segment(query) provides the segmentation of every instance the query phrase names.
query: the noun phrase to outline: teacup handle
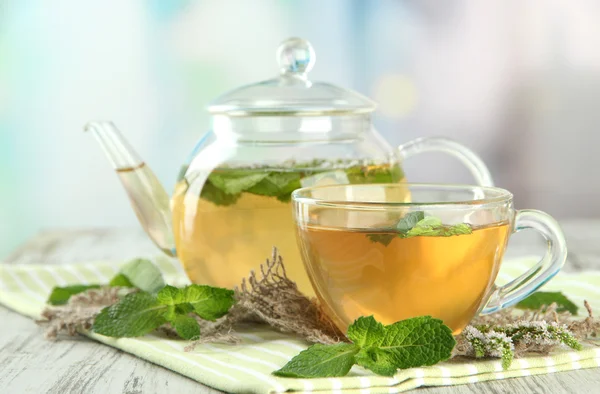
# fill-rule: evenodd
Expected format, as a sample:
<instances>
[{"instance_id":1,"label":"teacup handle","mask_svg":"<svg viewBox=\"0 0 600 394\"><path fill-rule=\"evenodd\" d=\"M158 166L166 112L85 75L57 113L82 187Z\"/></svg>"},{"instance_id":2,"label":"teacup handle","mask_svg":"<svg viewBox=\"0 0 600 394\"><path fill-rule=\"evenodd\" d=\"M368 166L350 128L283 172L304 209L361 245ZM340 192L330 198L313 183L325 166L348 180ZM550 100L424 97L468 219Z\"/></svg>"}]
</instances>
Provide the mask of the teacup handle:
<instances>
[{"instance_id":1,"label":"teacup handle","mask_svg":"<svg viewBox=\"0 0 600 394\"><path fill-rule=\"evenodd\" d=\"M480 313L484 315L496 312L519 302L528 296L555 276L561 269L566 261L567 249L565 237L558 223L549 215L539 210L521 210L516 212L513 234L525 229L533 229L539 232L547 242L548 248L544 257L534 266L522 275L501 287L496 288L489 299L486 305Z\"/></svg>"},{"instance_id":2,"label":"teacup handle","mask_svg":"<svg viewBox=\"0 0 600 394\"><path fill-rule=\"evenodd\" d=\"M478 155L468 148L455 141L449 139L437 137L424 137L412 140L398 147L399 153L402 159L405 159L420 153L427 152L443 152L455 157L461 161L469 170L475 178L476 182L479 186L493 186L493 181L490 173L487 167Z\"/></svg>"}]
</instances>

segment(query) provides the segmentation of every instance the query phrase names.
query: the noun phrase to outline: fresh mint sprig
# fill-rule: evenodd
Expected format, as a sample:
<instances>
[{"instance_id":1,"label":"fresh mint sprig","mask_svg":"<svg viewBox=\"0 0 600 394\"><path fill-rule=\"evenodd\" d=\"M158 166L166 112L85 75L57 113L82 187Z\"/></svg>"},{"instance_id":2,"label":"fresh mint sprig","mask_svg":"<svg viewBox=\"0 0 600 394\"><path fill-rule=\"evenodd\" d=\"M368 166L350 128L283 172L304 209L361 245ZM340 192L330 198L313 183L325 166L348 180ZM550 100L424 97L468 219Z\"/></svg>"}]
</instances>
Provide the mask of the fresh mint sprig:
<instances>
[{"instance_id":1,"label":"fresh mint sprig","mask_svg":"<svg viewBox=\"0 0 600 394\"><path fill-rule=\"evenodd\" d=\"M385 229L385 232L368 234L367 237L373 242L377 242L387 246L396 238L409 238L417 236L431 236L444 237L467 234L471 234L473 230L469 224L463 223L452 225L443 225L441 219L433 216L425 217L424 211L414 211L408 213L403 217L399 221L395 227Z\"/></svg>"},{"instance_id":2,"label":"fresh mint sprig","mask_svg":"<svg viewBox=\"0 0 600 394\"><path fill-rule=\"evenodd\" d=\"M408 213L399 220L396 226L396 230L401 234L406 234L412 229L417 226L425 220L425 216L424 211L415 211Z\"/></svg>"},{"instance_id":3,"label":"fresh mint sprig","mask_svg":"<svg viewBox=\"0 0 600 394\"><path fill-rule=\"evenodd\" d=\"M112 337L135 337L144 335L156 329L167 322L171 323L180 337L190 340L200 337L200 327L196 319L189 314L194 314L203 319L213 321L225 315L234 303L233 290L193 284L183 288L177 288L168 285L164 287L155 295L145 292L130 293L115 304L103 309L96 318L92 328L95 333Z\"/></svg>"},{"instance_id":4,"label":"fresh mint sprig","mask_svg":"<svg viewBox=\"0 0 600 394\"><path fill-rule=\"evenodd\" d=\"M151 261L143 259L134 259L125 264L120 271L105 287L125 287L134 288L138 291L126 295L116 303L104 309L96 316L92 329L96 333L113 337L134 337L143 335L154 330L167 322L171 324L180 337L186 339L197 339L200 335L200 327L195 316L205 320L214 321L227 313L234 303L234 292L231 290L202 285L190 285L180 289L166 284L160 271ZM88 290L101 288L101 285L75 285L54 288L48 300L51 305L65 305L71 296Z\"/></svg>"},{"instance_id":5,"label":"fresh mint sprig","mask_svg":"<svg viewBox=\"0 0 600 394\"><path fill-rule=\"evenodd\" d=\"M375 320L373 316L359 318L349 326L347 334L352 343L342 343L331 345L316 344L301 352L279 370L272 373L276 376L302 378L336 377L345 376L355 364L385 376L393 376L398 369L403 369L436 364L449 358L456 343L450 328L443 324L441 320L426 316L416 317L385 326Z\"/></svg>"}]
</instances>

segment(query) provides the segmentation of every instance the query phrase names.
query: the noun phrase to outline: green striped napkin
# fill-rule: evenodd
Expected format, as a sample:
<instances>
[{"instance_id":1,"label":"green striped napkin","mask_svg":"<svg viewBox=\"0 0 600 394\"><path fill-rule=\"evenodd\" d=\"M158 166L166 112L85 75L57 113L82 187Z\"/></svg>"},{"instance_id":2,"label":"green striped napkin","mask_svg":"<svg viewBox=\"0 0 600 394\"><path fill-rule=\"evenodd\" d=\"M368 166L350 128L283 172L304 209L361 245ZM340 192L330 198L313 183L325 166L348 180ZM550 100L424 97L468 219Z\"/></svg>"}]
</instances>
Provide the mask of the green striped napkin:
<instances>
[{"instance_id":1,"label":"green striped napkin","mask_svg":"<svg viewBox=\"0 0 600 394\"><path fill-rule=\"evenodd\" d=\"M87 335L98 341L120 349L189 377L206 385L229 392L269 393L290 391L301 392L393 393L402 392L421 386L453 385L595 367L600 366L600 348L590 347L578 352L565 350L545 357L529 357L515 360L509 370L503 371L499 360L472 361L468 360L453 360L430 367L401 370L393 378L376 376L356 366L346 378L290 379L273 377L270 372L278 369L309 344L290 335L281 334L266 327L248 326L237 330L243 342L237 345L215 344L205 344L190 352L183 351L186 341L169 339L158 334L137 338L114 339L94 334ZM53 286L81 283L106 283L120 269L118 264L107 262L69 265L14 265L0 264L0 303L25 315L38 318L48 295ZM600 305L600 272L584 272L575 274L562 273L545 286L545 290L563 291L580 306L585 298L595 305ZM175 260L160 257L154 260L161 269L168 283L178 286L186 284L187 280ZM529 258L504 262L498 280L505 282L525 271L536 259Z\"/></svg>"}]
</instances>

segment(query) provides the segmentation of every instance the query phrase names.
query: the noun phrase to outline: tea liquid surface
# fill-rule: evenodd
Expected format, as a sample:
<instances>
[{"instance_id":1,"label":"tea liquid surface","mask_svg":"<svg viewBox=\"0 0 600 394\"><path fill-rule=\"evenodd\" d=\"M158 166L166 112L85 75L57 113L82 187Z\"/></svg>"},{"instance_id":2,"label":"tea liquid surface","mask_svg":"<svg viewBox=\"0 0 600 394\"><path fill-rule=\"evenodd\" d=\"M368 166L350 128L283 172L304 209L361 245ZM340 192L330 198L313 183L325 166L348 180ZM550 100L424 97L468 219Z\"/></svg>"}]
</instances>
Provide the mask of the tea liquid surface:
<instances>
[{"instance_id":1,"label":"tea liquid surface","mask_svg":"<svg viewBox=\"0 0 600 394\"><path fill-rule=\"evenodd\" d=\"M343 230L313 227L304 228L300 233L305 243L305 253L319 298L344 333L348 325L360 316L373 315L380 323L389 324L411 317L429 315L441 319L457 334L465 327L478 310L484 298L492 287L498 271L509 233L509 224L499 223L485 227L474 228L472 233L452 236L418 236L407 238L394 237L388 245L372 241L373 237L392 233Z\"/></svg>"},{"instance_id":2,"label":"tea liquid surface","mask_svg":"<svg viewBox=\"0 0 600 394\"><path fill-rule=\"evenodd\" d=\"M304 186L358 183L393 183L404 181L401 168L387 165L345 165L341 162L342 168L335 169L333 164L322 168L294 168L280 169L218 168L212 172L199 193L185 179L176 188L176 192L172 199L173 226L178 256L191 280L195 283L231 288L238 285L252 270L258 271L259 267L271 254L272 248L276 246L284 260L288 277L295 281L302 292L310 296L315 294L306 273L298 247L290 197L292 190ZM267 177L260 179L266 173Z\"/></svg>"}]
</instances>

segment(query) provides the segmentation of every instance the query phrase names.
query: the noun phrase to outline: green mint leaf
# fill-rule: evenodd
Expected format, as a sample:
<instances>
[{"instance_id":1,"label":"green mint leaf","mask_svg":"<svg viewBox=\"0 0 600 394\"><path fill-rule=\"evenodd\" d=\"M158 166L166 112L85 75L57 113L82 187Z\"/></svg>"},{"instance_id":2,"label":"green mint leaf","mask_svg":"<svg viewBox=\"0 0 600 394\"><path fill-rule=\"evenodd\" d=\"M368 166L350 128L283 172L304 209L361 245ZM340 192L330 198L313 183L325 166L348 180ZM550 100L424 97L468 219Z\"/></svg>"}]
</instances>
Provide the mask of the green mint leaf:
<instances>
[{"instance_id":1,"label":"green mint leaf","mask_svg":"<svg viewBox=\"0 0 600 394\"><path fill-rule=\"evenodd\" d=\"M145 259L134 259L125 264L119 272L126 277L134 287L138 288L143 291L150 293L155 293L165 286L162 274L158 268L150 261Z\"/></svg>"},{"instance_id":2,"label":"green mint leaf","mask_svg":"<svg viewBox=\"0 0 600 394\"><path fill-rule=\"evenodd\" d=\"M396 227L398 231L402 233L406 233L414 227L415 227L418 222L424 219L424 211L413 211L415 212L410 212L405 215L398 223Z\"/></svg>"},{"instance_id":3,"label":"green mint leaf","mask_svg":"<svg viewBox=\"0 0 600 394\"><path fill-rule=\"evenodd\" d=\"M175 306L176 312L176 313L181 314L186 314L190 313L194 311L194 309L192 305L188 303L182 303Z\"/></svg>"},{"instance_id":4,"label":"green mint leaf","mask_svg":"<svg viewBox=\"0 0 600 394\"><path fill-rule=\"evenodd\" d=\"M217 188L229 195L235 195L247 190L257 184L270 174L267 172L258 172L246 169L247 170L233 170L214 172L209 175L208 180Z\"/></svg>"},{"instance_id":5,"label":"green mint leaf","mask_svg":"<svg viewBox=\"0 0 600 394\"><path fill-rule=\"evenodd\" d=\"M109 286L114 287L135 287L128 278L124 274L120 273L113 277L109 283Z\"/></svg>"},{"instance_id":6,"label":"green mint leaf","mask_svg":"<svg viewBox=\"0 0 600 394\"><path fill-rule=\"evenodd\" d=\"M258 183L250 188L247 189L248 192L260 195L277 197L279 199L284 202L289 200L293 191L301 187L300 180L300 174L297 172L272 172Z\"/></svg>"},{"instance_id":7,"label":"green mint leaf","mask_svg":"<svg viewBox=\"0 0 600 394\"><path fill-rule=\"evenodd\" d=\"M166 305L166 309L164 315L165 319L170 322L174 321L178 315L187 315L194 310L190 304L186 303L176 305Z\"/></svg>"},{"instance_id":8,"label":"green mint leaf","mask_svg":"<svg viewBox=\"0 0 600 394\"><path fill-rule=\"evenodd\" d=\"M383 325L375 320L373 316L366 317L360 317L353 322L348 328L347 336L353 343L362 348L365 347L378 345L385 335L385 329Z\"/></svg>"},{"instance_id":9,"label":"green mint leaf","mask_svg":"<svg viewBox=\"0 0 600 394\"><path fill-rule=\"evenodd\" d=\"M419 211L409 213L399 221L395 229L388 229L396 233L377 233L367 234L367 238L373 242L378 242L387 247L396 236L403 238L409 238L417 236L435 236L446 237L456 235L471 234L473 230L469 224L463 223L451 226L447 226L443 225L441 219L433 216L423 217L425 212Z\"/></svg>"},{"instance_id":10,"label":"green mint leaf","mask_svg":"<svg viewBox=\"0 0 600 394\"><path fill-rule=\"evenodd\" d=\"M355 344L341 343L331 345L314 344L307 349L301 352L291 360L283 367L272 374L282 377L303 378L332 377L345 376L350 370L355 363L355 355L359 352L360 348Z\"/></svg>"},{"instance_id":11,"label":"green mint leaf","mask_svg":"<svg viewBox=\"0 0 600 394\"><path fill-rule=\"evenodd\" d=\"M447 234L452 235L456 235L471 234L473 230L472 231L472 227L469 224L465 223L461 223L447 228Z\"/></svg>"},{"instance_id":12,"label":"green mint leaf","mask_svg":"<svg viewBox=\"0 0 600 394\"><path fill-rule=\"evenodd\" d=\"M115 304L104 309L99 313L94 322L93 329L95 333L111 337L134 337L141 336L157 328L166 322L164 315L167 306L159 304L155 296L145 292L138 292L129 294Z\"/></svg>"},{"instance_id":13,"label":"green mint leaf","mask_svg":"<svg viewBox=\"0 0 600 394\"><path fill-rule=\"evenodd\" d=\"M267 168L259 169L252 168L228 169L221 169L210 174L201 191L201 198L212 202L218 206L226 206L234 204L240 197L241 193L246 192L254 194L274 197L283 202L289 202L293 191L301 187L301 179L304 175L329 171L332 167L316 168L324 161L311 163L299 164L294 165L293 169L311 169L302 173L298 171L272 171ZM372 183L394 183L403 179L404 175L401 168L397 165L392 167L373 165L366 166L355 166L344 169L345 177L351 183L359 184Z\"/></svg>"},{"instance_id":14,"label":"green mint leaf","mask_svg":"<svg viewBox=\"0 0 600 394\"><path fill-rule=\"evenodd\" d=\"M165 305L165 311L163 316L167 321L171 322L175 320L179 314L175 305Z\"/></svg>"},{"instance_id":15,"label":"green mint leaf","mask_svg":"<svg viewBox=\"0 0 600 394\"><path fill-rule=\"evenodd\" d=\"M450 328L443 324L441 320L426 316L423 316L400 321L391 325L385 326L385 334L379 343L375 346L363 348L356 358L358 364L376 373L389 375L392 367L402 369L432 365L449 358L456 343Z\"/></svg>"},{"instance_id":16,"label":"green mint leaf","mask_svg":"<svg viewBox=\"0 0 600 394\"><path fill-rule=\"evenodd\" d=\"M397 237L397 234L393 233L373 233L371 234L367 234L367 238L373 242L377 242L383 244L384 246L388 246L391 242L393 239Z\"/></svg>"},{"instance_id":17,"label":"green mint leaf","mask_svg":"<svg viewBox=\"0 0 600 394\"><path fill-rule=\"evenodd\" d=\"M53 305L65 305L68 301L72 295L78 294L91 289L95 289L100 288L100 285L93 284L91 285L74 285L62 287L54 287L47 301L48 304Z\"/></svg>"},{"instance_id":18,"label":"green mint leaf","mask_svg":"<svg viewBox=\"0 0 600 394\"><path fill-rule=\"evenodd\" d=\"M576 315L578 311L578 307L561 292L545 292L537 291L515 305L516 308L523 309L531 309L536 310L549 305L556 303L558 307L557 312L567 311L574 315Z\"/></svg>"},{"instance_id":19,"label":"green mint leaf","mask_svg":"<svg viewBox=\"0 0 600 394\"><path fill-rule=\"evenodd\" d=\"M172 305L172 306L186 302L184 293L183 289L178 288L168 285L167 285L158 292L157 297L158 302L165 305Z\"/></svg>"},{"instance_id":20,"label":"green mint leaf","mask_svg":"<svg viewBox=\"0 0 600 394\"><path fill-rule=\"evenodd\" d=\"M432 216L428 216L416 223L415 227L441 227L442 225L442 220L436 217Z\"/></svg>"},{"instance_id":21,"label":"green mint leaf","mask_svg":"<svg viewBox=\"0 0 600 394\"><path fill-rule=\"evenodd\" d=\"M405 238L409 238L417 236L443 236L444 229L441 227L435 228L427 226L419 227L415 226L407 232L401 237Z\"/></svg>"},{"instance_id":22,"label":"green mint leaf","mask_svg":"<svg viewBox=\"0 0 600 394\"><path fill-rule=\"evenodd\" d=\"M222 288L218 288L204 285L197 285L193 284L183 289L185 302L189 303L193 308L194 312L203 319L213 321L225 315L233 305L235 303L234 294L232 290Z\"/></svg>"},{"instance_id":23,"label":"green mint leaf","mask_svg":"<svg viewBox=\"0 0 600 394\"><path fill-rule=\"evenodd\" d=\"M231 290L203 285L193 284L181 289L166 285L157 295L158 302L164 305L175 306L179 308L178 310L169 309L169 317L174 313L194 312L203 319L213 321L221 317L227 313L235 301L233 296L234 292Z\"/></svg>"},{"instance_id":24,"label":"green mint leaf","mask_svg":"<svg viewBox=\"0 0 600 394\"><path fill-rule=\"evenodd\" d=\"M445 237L457 235L470 234L472 233L472 229L470 225L465 223L455 225L451 226L445 226L441 225L436 226L432 226L425 224L417 225L407 232L404 236L404 238L408 238L416 236L436 236ZM442 222L436 218L438 223ZM435 222L432 219L431 222ZM424 221L418 222L420 223Z\"/></svg>"},{"instance_id":25,"label":"green mint leaf","mask_svg":"<svg viewBox=\"0 0 600 394\"><path fill-rule=\"evenodd\" d=\"M199 325L195 318L185 315L177 315L171 322L176 331L181 338L188 340L198 339L201 333Z\"/></svg>"},{"instance_id":26,"label":"green mint leaf","mask_svg":"<svg viewBox=\"0 0 600 394\"><path fill-rule=\"evenodd\" d=\"M355 357L356 363L364 368L368 369L379 375L388 376L393 376L398 369L392 357L377 347L363 348Z\"/></svg>"},{"instance_id":27,"label":"green mint leaf","mask_svg":"<svg viewBox=\"0 0 600 394\"><path fill-rule=\"evenodd\" d=\"M229 206L235 204L241 196L240 194L231 195L226 193L212 184L208 180L203 186L201 193L201 198L205 200L209 201L218 206Z\"/></svg>"}]
</instances>

